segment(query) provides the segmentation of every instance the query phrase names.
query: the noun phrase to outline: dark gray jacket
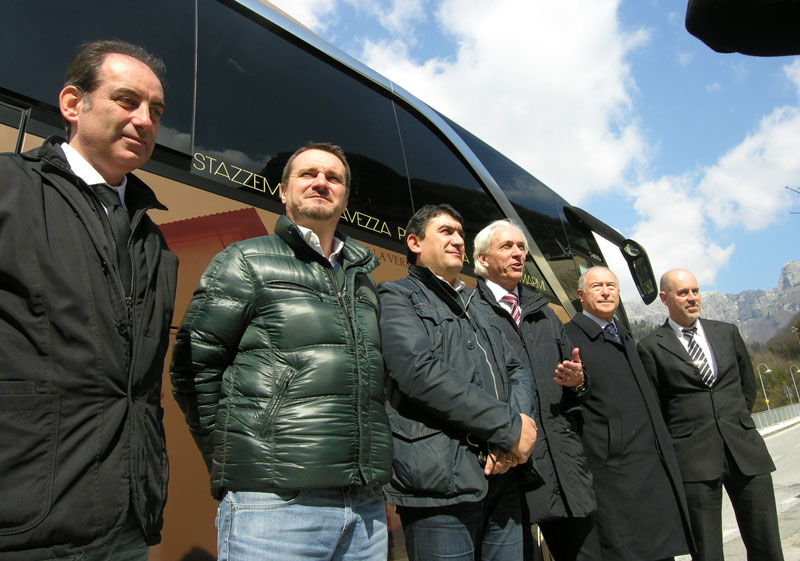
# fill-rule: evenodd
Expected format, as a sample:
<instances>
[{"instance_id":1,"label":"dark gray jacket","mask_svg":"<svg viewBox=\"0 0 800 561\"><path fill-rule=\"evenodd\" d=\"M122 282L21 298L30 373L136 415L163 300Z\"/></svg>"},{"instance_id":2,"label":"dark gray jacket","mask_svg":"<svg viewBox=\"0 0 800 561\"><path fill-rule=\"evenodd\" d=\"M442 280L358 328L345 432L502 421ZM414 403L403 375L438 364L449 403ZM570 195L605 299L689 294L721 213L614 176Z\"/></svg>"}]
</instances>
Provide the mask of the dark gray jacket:
<instances>
[{"instance_id":1,"label":"dark gray jacket","mask_svg":"<svg viewBox=\"0 0 800 561\"><path fill-rule=\"evenodd\" d=\"M499 323L474 289L466 288L459 293L426 268L411 266L408 278L379 284L382 308L381 323L384 357L391 380L387 406L394 439L393 481L384 489L388 502L400 505L423 507L483 500L488 488L487 478L483 473L485 458L481 453L491 446L507 451L513 448L521 432L521 411L529 415L533 408L532 376L522 365L500 330Z\"/></svg>"},{"instance_id":2,"label":"dark gray jacket","mask_svg":"<svg viewBox=\"0 0 800 561\"><path fill-rule=\"evenodd\" d=\"M159 542L167 487L168 466L162 422L161 377L173 310L178 258L169 251L161 232L146 214L150 208L164 209L150 189L133 175L128 175L126 202L132 213L132 234L129 244L134 273L133 296L128 303L116 266L110 223L97 197L70 169L57 138L50 139L40 148L21 155L0 154L0 384L0 559L36 559L65 555L102 544L124 523L131 504L150 545Z\"/></svg>"},{"instance_id":3,"label":"dark gray jacket","mask_svg":"<svg viewBox=\"0 0 800 561\"><path fill-rule=\"evenodd\" d=\"M581 442L568 419L568 410L579 407L580 397L572 390L559 385L553 380L556 366L564 360L571 360L573 346L566 334L564 326L549 305L546 297L520 284L521 325L519 329L508 312L498 302L484 280L478 280L480 295L492 308L501 321L501 328L525 366L532 371L535 390L536 420L538 427L537 441L533 454L536 466L544 481L543 485L526 493L532 523L569 517L584 517L597 509L591 476Z\"/></svg>"}]
</instances>

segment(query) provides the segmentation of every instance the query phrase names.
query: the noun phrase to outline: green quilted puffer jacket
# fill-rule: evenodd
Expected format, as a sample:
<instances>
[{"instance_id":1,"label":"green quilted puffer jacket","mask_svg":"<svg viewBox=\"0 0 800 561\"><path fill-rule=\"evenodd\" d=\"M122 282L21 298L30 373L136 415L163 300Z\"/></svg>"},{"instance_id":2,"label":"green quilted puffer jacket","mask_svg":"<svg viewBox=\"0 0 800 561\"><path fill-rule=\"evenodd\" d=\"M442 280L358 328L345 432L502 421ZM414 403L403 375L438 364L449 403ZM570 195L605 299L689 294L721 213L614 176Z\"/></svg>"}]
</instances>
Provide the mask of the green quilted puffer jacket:
<instances>
[{"instance_id":1,"label":"green quilted puffer jacket","mask_svg":"<svg viewBox=\"0 0 800 561\"><path fill-rule=\"evenodd\" d=\"M385 484L391 477L392 441L384 406L384 369L378 323L379 303L374 283L369 274L380 263L371 251L348 237L341 253L341 271L335 272L329 262L305 243L297 226L282 216L276 226L276 234L233 243L213 259L200 281L176 338L171 369L174 395L182 410L210 471L212 494L219 499L228 491L258 491L272 488L299 489Z\"/></svg>"}]
</instances>

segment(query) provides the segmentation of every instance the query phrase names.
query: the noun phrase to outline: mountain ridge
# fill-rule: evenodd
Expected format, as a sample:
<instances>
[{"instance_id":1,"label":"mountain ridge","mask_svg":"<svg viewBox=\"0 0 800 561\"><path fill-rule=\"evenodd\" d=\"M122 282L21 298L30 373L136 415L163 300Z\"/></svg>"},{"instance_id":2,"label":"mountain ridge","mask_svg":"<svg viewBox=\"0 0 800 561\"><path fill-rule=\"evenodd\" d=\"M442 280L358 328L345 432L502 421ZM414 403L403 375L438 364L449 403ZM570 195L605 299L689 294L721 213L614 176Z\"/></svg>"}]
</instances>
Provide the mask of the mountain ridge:
<instances>
[{"instance_id":1,"label":"mountain ridge","mask_svg":"<svg viewBox=\"0 0 800 561\"><path fill-rule=\"evenodd\" d=\"M701 317L737 324L746 342L766 342L779 330L788 326L792 319L800 310L800 261L790 261L783 265L776 287L768 290L746 290L737 294L701 291L702 307ZM631 322L644 323L652 325L653 329L663 323L667 316L667 308L658 299L647 307L641 301L625 302L625 310Z\"/></svg>"}]
</instances>

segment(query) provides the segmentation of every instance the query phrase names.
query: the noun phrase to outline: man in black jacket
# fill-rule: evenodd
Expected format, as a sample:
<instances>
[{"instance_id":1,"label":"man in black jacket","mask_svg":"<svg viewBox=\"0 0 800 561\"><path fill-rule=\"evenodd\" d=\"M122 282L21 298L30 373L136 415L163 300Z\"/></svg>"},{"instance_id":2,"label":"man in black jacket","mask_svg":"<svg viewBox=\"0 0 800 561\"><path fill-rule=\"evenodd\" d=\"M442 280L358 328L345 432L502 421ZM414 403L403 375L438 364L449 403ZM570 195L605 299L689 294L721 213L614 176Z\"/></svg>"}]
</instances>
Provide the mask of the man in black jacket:
<instances>
[{"instance_id":1,"label":"man in black jacket","mask_svg":"<svg viewBox=\"0 0 800 561\"><path fill-rule=\"evenodd\" d=\"M476 293L458 278L464 259L464 243L461 217L451 206L428 205L415 212L407 227L408 258L411 265L408 278L379 285L382 306L381 323L384 356L391 382L387 408L394 438L394 460L392 480L385 490L388 502L396 504L404 529L409 560L452 558L518 560L522 554L522 535L519 488L515 477L506 473L510 467L527 462L536 438L535 422L529 415L533 409L532 378L505 341L497 321Z\"/></svg>"},{"instance_id":2,"label":"man in black jacket","mask_svg":"<svg viewBox=\"0 0 800 561\"><path fill-rule=\"evenodd\" d=\"M51 138L40 148L21 155L0 155L0 342L0 559L26 560L74 556L90 559L147 559L148 546L159 542L168 472L161 408L161 378L174 302L177 260L146 211L163 208L151 190L131 173L146 163L153 150L165 104L162 84L163 62L139 47L118 41L100 41L85 45L72 61L59 101L70 141Z\"/></svg>"},{"instance_id":3,"label":"man in black jacket","mask_svg":"<svg viewBox=\"0 0 800 561\"><path fill-rule=\"evenodd\" d=\"M594 516L596 506L592 480L580 440L566 416L568 410L579 406L579 401L588 394L578 350L573 348L565 332L564 326L543 295L521 284L528 250L527 240L519 227L506 220L498 220L488 225L476 235L474 246L474 264L476 273L482 278L478 282L479 293L501 320L501 328L524 364L533 374L538 435L533 457L544 484L528 491L523 506L525 529L531 523L538 523L550 551L556 561L575 560L593 561L601 558L599 542ZM526 559L533 559L534 550L530 532L525 531Z\"/></svg>"},{"instance_id":4,"label":"man in black jacket","mask_svg":"<svg viewBox=\"0 0 800 561\"><path fill-rule=\"evenodd\" d=\"M677 268L664 274L660 283L660 298L669 310L669 318L661 327L641 341L638 348L645 368L655 386L681 469L694 534L698 547L693 559L700 561L721 561L723 557L721 515L723 486L730 498L749 558L764 561L779 561L783 559L771 473L776 468L751 416L756 394L756 382L749 355L737 328L732 324L700 318L701 298L697 280L691 272Z\"/></svg>"},{"instance_id":5,"label":"man in black jacket","mask_svg":"<svg viewBox=\"0 0 800 561\"><path fill-rule=\"evenodd\" d=\"M632 336L614 316L619 304L619 287L616 275L607 268L597 266L587 270L580 276L578 292L583 308L565 327L571 342L579 348L591 394L583 403L579 431L593 476L598 505L597 519L603 558L618 561L652 561L665 559L688 552L692 545L685 499L679 469L658 402L638 355Z\"/></svg>"}]
</instances>

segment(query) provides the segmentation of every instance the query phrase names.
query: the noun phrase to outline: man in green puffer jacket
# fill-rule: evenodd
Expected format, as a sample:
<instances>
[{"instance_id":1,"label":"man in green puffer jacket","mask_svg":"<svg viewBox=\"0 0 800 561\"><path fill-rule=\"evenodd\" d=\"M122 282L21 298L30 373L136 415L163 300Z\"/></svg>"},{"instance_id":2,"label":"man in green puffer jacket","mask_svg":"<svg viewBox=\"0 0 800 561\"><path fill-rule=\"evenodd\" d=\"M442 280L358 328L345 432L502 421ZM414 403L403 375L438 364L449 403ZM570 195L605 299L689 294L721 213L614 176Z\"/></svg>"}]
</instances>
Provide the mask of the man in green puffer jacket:
<instances>
[{"instance_id":1,"label":"man in green puffer jacket","mask_svg":"<svg viewBox=\"0 0 800 561\"><path fill-rule=\"evenodd\" d=\"M388 545L384 505L380 487L390 480L392 440L384 405L384 371L378 322L379 306L376 288L369 274L379 263L372 251L335 230L348 201L350 172L343 150L331 144L308 144L290 156L282 175L281 195L287 213L276 224L275 234L232 244L214 258L201 279L176 339L171 372L174 392L209 469L213 496L221 500L217 518L219 559L287 560L339 556L366 560L386 558Z\"/></svg>"}]
</instances>

